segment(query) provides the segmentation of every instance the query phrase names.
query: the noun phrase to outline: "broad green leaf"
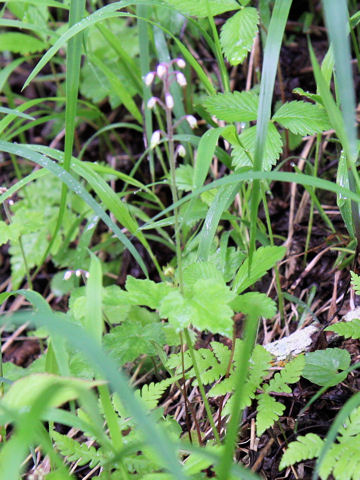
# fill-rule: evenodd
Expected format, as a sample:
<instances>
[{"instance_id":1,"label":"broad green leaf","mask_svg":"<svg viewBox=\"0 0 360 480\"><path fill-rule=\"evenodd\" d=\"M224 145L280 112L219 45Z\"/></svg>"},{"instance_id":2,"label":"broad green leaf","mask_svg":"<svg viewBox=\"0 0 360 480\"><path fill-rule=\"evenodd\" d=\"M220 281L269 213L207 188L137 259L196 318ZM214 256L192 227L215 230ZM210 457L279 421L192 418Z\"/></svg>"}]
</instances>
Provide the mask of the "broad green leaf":
<instances>
[{"instance_id":1,"label":"broad green leaf","mask_svg":"<svg viewBox=\"0 0 360 480\"><path fill-rule=\"evenodd\" d=\"M288 129L295 134L304 135L311 135L316 133L320 133L331 128L331 125L328 119L325 109L317 105L300 101L292 101L284 104L280 107L272 118L272 120L277 122L285 128Z\"/></svg>"},{"instance_id":2,"label":"broad green leaf","mask_svg":"<svg viewBox=\"0 0 360 480\"><path fill-rule=\"evenodd\" d=\"M103 342L104 348L115 361L121 366L128 362L131 362L143 354L153 356L157 355L156 344L161 348L165 342L165 338L162 326L159 320L159 316L153 312L149 312L143 308L133 306L125 321L120 325L112 328L110 332L103 337ZM118 321L123 320L119 317Z\"/></svg>"},{"instance_id":3,"label":"broad green leaf","mask_svg":"<svg viewBox=\"0 0 360 480\"><path fill-rule=\"evenodd\" d=\"M282 458L279 466L279 470L283 469L298 462L315 458L319 455L324 442L318 435L311 433L304 436L299 436L295 442L291 442L285 452Z\"/></svg>"},{"instance_id":4,"label":"broad green leaf","mask_svg":"<svg viewBox=\"0 0 360 480\"><path fill-rule=\"evenodd\" d=\"M193 309L178 290L174 290L165 297L161 301L159 309L159 313L162 318L167 318L176 331L179 332L185 328L189 327L191 325L191 321L194 314Z\"/></svg>"},{"instance_id":5,"label":"broad green leaf","mask_svg":"<svg viewBox=\"0 0 360 480\"><path fill-rule=\"evenodd\" d=\"M257 415L256 420L256 428L257 436L261 436L267 429L273 426L274 422L278 420L283 413L285 409L285 405L281 403L276 401L274 398L267 394L261 394L258 399Z\"/></svg>"},{"instance_id":6,"label":"broad green leaf","mask_svg":"<svg viewBox=\"0 0 360 480\"><path fill-rule=\"evenodd\" d=\"M322 386L328 385L333 386L344 380L347 376L347 372L341 372L349 367L351 359L350 354L345 350L337 348L326 348L328 349L307 353L305 358L306 362L305 367L303 371L302 376L313 383Z\"/></svg>"},{"instance_id":7,"label":"broad green leaf","mask_svg":"<svg viewBox=\"0 0 360 480\"><path fill-rule=\"evenodd\" d=\"M233 145L232 153L231 154L234 168L238 168L248 166L253 167L255 148L257 126L253 126L246 129L240 134L239 139L242 146L238 145ZM269 122L267 135L265 145L263 162L262 167L264 171L269 171L281 155L283 143L280 135L273 123Z\"/></svg>"},{"instance_id":8,"label":"broad green leaf","mask_svg":"<svg viewBox=\"0 0 360 480\"><path fill-rule=\"evenodd\" d=\"M205 279L205 280L210 278L219 282L224 282L223 276L221 272L214 263L208 262L196 262L185 268L183 274L183 279L185 288L190 288L200 279Z\"/></svg>"},{"instance_id":9,"label":"broad green leaf","mask_svg":"<svg viewBox=\"0 0 360 480\"><path fill-rule=\"evenodd\" d=\"M0 36L0 51L7 51L24 55L30 53L41 52L47 48L47 45L42 41L32 36L26 34L14 32L8 33L2 33Z\"/></svg>"},{"instance_id":10,"label":"broad green leaf","mask_svg":"<svg viewBox=\"0 0 360 480\"><path fill-rule=\"evenodd\" d=\"M275 315L277 310L276 303L270 298L265 294L257 292L250 292L238 296L232 301L230 305L232 309L236 312L241 312L248 315L252 315L258 318L261 316L267 318L271 318Z\"/></svg>"},{"instance_id":11,"label":"broad green leaf","mask_svg":"<svg viewBox=\"0 0 360 480\"><path fill-rule=\"evenodd\" d=\"M196 16L201 17L207 17L209 14L213 16L232 10L236 10L240 8L238 4L235 0L221 0L221 3L217 0L199 0L195 1L191 0L164 0L167 4L184 13L188 15Z\"/></svg>"},{"instance_id":12,"label":"broad green leaf","mask_svg":"<svg viewBox=\"0 0 360 480\"><path fill-rule=\"evenodd\" d=\"M216 95L207 97L203 103L206 109L211 115L215 115L219 120L223 120L227 122L247 122L257 120L258 100L258 95L252 92L246 91L240 92L236 91L234 92L220 93Z\"/></svg>"},{"instance_id":13,"label":"broad green leaf","mask_svg":"<svg viewBox=\"0 0 360 480\"><path fill-rule=\"evenodd\" d=\"M255 251L252 262L251 270L249 276L249 262L248 257L244 262L239 269L232 287L233 291L239 294L255 283L258 280L271 268L280 260L283 258L286 252L286 248L277 246L269 246L267 247L261 247Z\"/></svg>"},{"instance_id":14,"label":"broad green leaf","mask_svg":"<svg viewBox=\"0 0 360 480\"><path fill-rule=\"evenodd\" d=\"M247 54L251 49L257 32L259 19L257 9L252 7L248 7L241 10L227 20L221 30L220 40L221 46L225 56L231 65L236 65L242 62Z\"/></svg>"},{"instance_id":15,"label":"broad green leaf","mask_svg":"<svg viewBox=\"0 0 360 480\"><path fill-rule=\"evenodd\" d=\"M150 280L146 280L136 279L132 276L128 276L126 282L127 298L129 302L133 305L142 305L147 306L153 309L159 308L160 303L164 297L170 293L174 290L172 286L168 284L162 282L160 283L156 283Z\"/></svg>"},{"instance_id":16,"label":"broad green leaf","mask_svg":"<svg viewBox=\"0 0 360 480\"><path fill-rule=\"evenodd\" d=\"M8 391L4 396L2 402L10 408L15 408L19 409L31 406L34 400L37 398L41 391L45 391L53 385L60 385L61 387L51 399L51 406L56 407L75 399L79 396L79 389L89 389L104 383L103 381L88 381L75 378L66 378L44 373L35 373L18 380L12 384Z\"/></svg>"},{"instance_id":17,"label":"broad green leaf","mask_svg":"<svg viewBox=\"0 0 360 480\"><path fill-rule=\"evenodd\" d=\"M194 314L192 320L194 327L200 330L208 330L214 333L219 333L227 336L231 338L233 327L233 320L232 322L233 310L227 305L233 299L233 295L224 282L219 282L214 279L200 279L194 284L193 293L191 300L191 305L194 310Z\"/></svg>"},{"instance_id":18,"label":"broad green leaf","mask_svg":"<svg viewBox=\"0 0 360 480\"><path fill-rule=\"evenodd\" d=\"M193 183L194 169L191 165L180 165L176 170L176 184L178 189L184 191L191 191L193 187Z\"/></svg>"}]
</instances>

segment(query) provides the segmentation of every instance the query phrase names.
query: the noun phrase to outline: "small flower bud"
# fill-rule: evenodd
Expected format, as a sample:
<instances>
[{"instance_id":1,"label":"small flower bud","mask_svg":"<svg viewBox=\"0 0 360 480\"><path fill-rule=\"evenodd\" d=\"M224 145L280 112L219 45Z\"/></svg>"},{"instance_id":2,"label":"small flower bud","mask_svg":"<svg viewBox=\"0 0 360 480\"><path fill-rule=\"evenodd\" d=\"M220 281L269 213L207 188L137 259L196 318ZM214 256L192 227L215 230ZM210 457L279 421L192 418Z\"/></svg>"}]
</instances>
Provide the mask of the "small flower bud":
<instances>
[{"instance_id":1,"label":"small flower bud","mask_svg":"<svg viewBox=\"0 0 360 480\"><path fill-rule=\"evenodd\" d=\"M157 98L156 97L152 97L148 100L147 104L147 108L152 109L154 108L157 102Z\"/></svg>"},{"instance_id":2,"label":"small flower bud","mask_svg":"<svg viewBox=\"0 0 360 480\"><path fill-rule=\"evenodd\" d=\"M164 77L164 76L167 72L167 68L165 64L161 63L157 66L156 74L157 72L157 75L160 79Z\"/></svg>"},{"instance_id":3,"label":"small flower bud","mask_svg":"<svg viewBox=\"0 0 360 480\"><path fill-rule=\"evenodd\" d=\"M69 280L71 277L73 272L69 270L65 272L64 277L63 277L65 281Z\"/></svg>"},{"instance_id":4,"label":"small flower bud","mask_svg":"<svg viewBox=\"0 0 360 480\"><path fill-rule=\"evenodd\" d=\"M168 109L172 109L174 106L174 100L171 94L170 93L166 93L165 98L165 102Z\"/></svg>"},{"instance_id":5,"label":"small flower bud","mask_svg":"<svg viewBox=\"0 0 360 480\"><path fill-rule=\"evenodd\" d=\"M177 154L181 157L185 157L186 153L186 151L183 145L181 143L177 148Z\"/></svg>"},{"instance_id":6,"label":"small flower bud","mask_svg":"<svg viewBox=\"0 0 360 480\"><path fill-rule=\"evenodd\" d=\"M185 118L186 120L189 124L192 129L196 128L197 126L197 122L196 118L192 115L186 115Z\"/></svg>"},{"instance_id":7,"label":"small flower bud","mask_svg":"<svg viewBox=\"0 0 360 480\"><path fill-rule=\"evenodd\" d=\"M157 130L153 132L150 143L150 148L153 149L159 144L161 135L160 132L160 130Z\"/></svg>"},{"instance_id":8,"label":"small flower bud","mask_svg":"<svg viewBox=\"0 0 360 480\"><path fill-rule=\"evenodd\" d=\"M182 58L178 58L176 61L177 66L182 69L185 68L186 64L184 60Z\"/></svg>"},{"instance_id":9,"label":"small flower bud","mask_svg":"<svg viewBox=\"0 0 360 480\"><path fill-rule=\"evenodd\" d=\"M179 72L176 75L176 80L178 84L182 87L186 86L187 84L186 78L185 77L183 73Z\"/></svg>"},{"instance_id":10,"label":"small flower bud","mask_svg":"<svg viewBox=\"0 0 360 480\"><path fill-rule=\"evenodd\" d=\"M90 273L87 271L85 271L85 277L88 279L90 277Z\"/></svg>"},{"instance_id":11,"label":"small flower bud","mask_svg":"<svg viewBox=\"0 0 360 480\"><path fill-rule=\"evenodd\" d=\"M145 76L144 81L147 86L149 86L153 83L155 76L155 72L150 72Z\"/></svg>"},{"instance_id":12,"label":"small flower bud","mask_svg":"<svg viewBox=\"0 0 360 480\"><path fill-rule=\"evenodd\" d=\"M76 277L80 277L82 272L81 269L77 269L75 272Z\"/></svg>"}]
</instances>

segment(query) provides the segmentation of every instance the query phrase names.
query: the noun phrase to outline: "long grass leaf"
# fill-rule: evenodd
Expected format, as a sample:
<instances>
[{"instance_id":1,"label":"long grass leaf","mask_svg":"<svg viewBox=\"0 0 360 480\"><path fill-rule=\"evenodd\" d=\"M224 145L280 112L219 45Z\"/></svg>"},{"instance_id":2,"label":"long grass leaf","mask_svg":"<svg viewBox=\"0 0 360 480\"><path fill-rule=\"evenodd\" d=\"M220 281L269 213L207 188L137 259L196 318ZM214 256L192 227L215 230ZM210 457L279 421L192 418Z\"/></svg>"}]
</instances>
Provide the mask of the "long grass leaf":
<instances>
[{"instance_id":1,"label":"long grass leaf","mask_svg":"<svg viewBox=\"0 0 360 480\"><path fill-rule=\"evenodd\" d=\"M148 276L147 269L142 259L137 251L130 241L119 228L110 218L101 207L77 180L70 174L50 159L31 150L23 145L12 144L4 141L0 141L0 150L11 154L18 155L31 161L47 169L67 185L69 189L73 191L83 199L113 232L115 235L131 253L140 266L145 275Z\"/></svg>"},{"instance_id":2,"label":"long grass leaf","mask_svg":"<svg viewBox=\"0 0 360 480\"><path fill-rule=\"evenodd\" d=\"M274 5L265 46L260 89L257 126L254 159L254 171L261 171L269 122L271 114L271 108L274 86L281 44L286 23L292 0L276 0ZM256 227L259 203L260 199L260 183L254 180L252 188L250 215L250 232L249 255L250 260L249 265L250 269L252 255L255 249Z\"/></svg>"},{"instance_id":3,"label":"long grass leaf","mask_svg":"<svg viewBox=\"0 0 360 480\"><path fill-rule=\"evenodd\" d=\"M51 334L63 336L77 351L81 351L88 360L97 370L101 372L108 381L113 391L117 393L128 411L134 418L139 428L144 434L147 442L156 452L167 470L173 474L175 479L182 480L186 480L187 476L184 474L176 455L175 448L167 434L161 427L145 410L141 402L134 395L123 372L119 370L115 362L106 355L96 341L92 338L80 327L65 320L61 322L56 321L54 315L48 315L38 312L31 315L20 312L17 316L17 321L22 322L31 320L39 327L45 327ZM27 291L21 290L17 292L26 296ZM2 323L6 322L6 318L2 317Z\"/></svg>"}]
</instances>

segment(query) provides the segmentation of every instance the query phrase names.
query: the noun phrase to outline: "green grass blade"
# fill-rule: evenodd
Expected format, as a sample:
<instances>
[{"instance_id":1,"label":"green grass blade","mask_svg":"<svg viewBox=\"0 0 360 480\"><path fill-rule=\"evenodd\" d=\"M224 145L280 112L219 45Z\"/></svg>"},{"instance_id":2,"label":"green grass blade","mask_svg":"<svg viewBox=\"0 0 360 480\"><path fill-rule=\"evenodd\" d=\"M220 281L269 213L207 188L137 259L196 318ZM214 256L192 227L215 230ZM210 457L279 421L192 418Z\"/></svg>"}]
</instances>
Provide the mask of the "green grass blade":
<instances>
[{"instance_id":1,"label":"green grass blade","mask_svg":"<svg viewBox=\"0 0 360 480\"><path fill-rule=\"evenodd\" d=\"M271 115L271 106L274 86L281 44L286 23L292 0L276 0L274 5L265 46L261 80L258 113L254 159L254 171L261 171L269 120ZM254 180L252 188L250 215L250 232L249 255L250 260L249 265L250 269L252 255L255 249L256 229L258 210L260 198L260 183Z\"/></svg>"},{"instance_id":2,"label":"green grass blade","mask_svg":"<svg viewBox=\"0 0 360 480\"><path fill-rule=\"evenodd\" d=\"M9 198L17 192L22 188L31 182L40 178L48 174L49 172L45 169L41 169L33 172L27 176L18 181L11 187L6 190L6 192L1 195L0 196L0 205Z\"/></svg>"},{"instance_id":3,"label":"green grass blade","mask_svg":"<svg viewBox=\"0 0 360 480\"><path fill-rule=\"evenodd\" d=\"M102 304L102 272L101 261L95 255L91 253L89 276L86 286L86 305L85 328L92 337L100 344L102 339L103 329Z\"/></svg>"},{"instance_id":4,"label":"green grass blade","mask_svg":"<svg viewBox=\"0 0 360 480\"><path fill-rule=\"evenodd\" d=\"M357 143L356 120L355 110L356 110L355 94L350 49L348 29L348 17L347 2L344 0L339 0L335 2L332 0L323 0L325 19L334 54L336 71L337 87L343 116L344 126L348 138L351 161L356 161L358 154Z\"/></svg>"},{"instance_id":5,"label":"green grass blade","mask_svg":"<svg viewBox=\"0 0 360 480\"><path fill-rule=\"evenodd\" d=\"M31 315L31 320L37 327L45 327L51 334L56 335L63 336L77 351L81 351L93 366L104 375L113 391L117 393L128 411L134 418L139 428L143 433L148 443L156 452L167 470L178 480L187 480L187 476L184 474L176 455L176 448L167 434L161 427L144 409L143 405L134 395L123 372L119 370L115 362L110 359L103 351L96 341L87 334L82 328L67 321L57 322L55 315L46 315L39 312ZM30 315L25 313L20 312L17 316L17 321L22 322L30 320ZM19 293L26 295L28 291L19 291ZM2 317L2 323L6 322L6 318Z\"/></svg>"},{"instance_id":6,"label":"green grass blade","mask_svg":"<svg viewBox=\"0 0 360 480\"><path fill-rule=\"evenodd\" d=\"M214 181L200 188L185 196L176 203L168 207L158 214L153 217L151 221L155 221L171 212L175 208L177 208L189 201L205 192L225 185L229 185L251 180L264 180L294 183L305 186L309 186L324 190L330 191L359 203L360 199L360 194L329 181L308 175L295 173L274 171L268 172L256 172L251 170L246 172L238 174L233 174Z\"/></svg>"},{"instance_id":7,"label":"green grass blade","mask_svg":"<svg viewBox=\"0 0 360 480\"><path fill-rule=\"evenodd\" d=\"M67 185L69 189L73 191L82 198L114 233L115 235L131 253L134 258L139 264L145 275L148 276L147 269L142 259L137 251L130 241L110 218L101 207L78 181L70 174L50 159L31 150L26 146L8 143L9 142L0 141L0 150L12 154L22 156L22 157L34 162L42 167L47 169Z\"/></svg>"}]
</instances>

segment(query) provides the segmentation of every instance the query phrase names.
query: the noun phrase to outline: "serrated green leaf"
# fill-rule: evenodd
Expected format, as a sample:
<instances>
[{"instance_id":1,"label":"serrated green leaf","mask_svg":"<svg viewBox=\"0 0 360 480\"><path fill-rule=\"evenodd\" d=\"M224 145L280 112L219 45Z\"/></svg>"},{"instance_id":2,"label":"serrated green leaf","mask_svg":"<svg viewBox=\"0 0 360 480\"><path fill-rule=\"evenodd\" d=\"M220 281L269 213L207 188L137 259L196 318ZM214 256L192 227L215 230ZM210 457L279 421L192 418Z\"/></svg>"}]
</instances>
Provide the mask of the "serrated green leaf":
<instances>
[{"instance_id":1,"label":"serrated green leaf","mask_svg":"<svg viewBox=\"0 0 360 480\"><path fill-rule=\"evenodd\" d=\"M359 339L360 337L360 319L358 318L351 321L339 322L326 328L325 331L332 331L346 338Z\"/></svg>"},{"instance_id":2,"label":"serrated green leaf","mask_svg":"<svg viewBox=\"0 0 360 480\"><path fill-rule=\"evenodd\" d=\"M252 92L245 91L241 92L236 91L234 92L221 93L206 98L203 104L210 115L215 115L219 120L223 120L227 122L247 122L257 120L258 100L258 95Z\"/></svg>"},{"instance_id":3,"label":"serrated green leaf","mask_svg":"<svg viewBox=\"0 0 360 480\"><path fill-rule=\"evenodd\" d=\"M232 287L233 291L239 294L255 283L258 280L271 268L280 260L283 258L286 252L286 248L277 246L268 246L266 247L261 247L254 253L250 272L250 276L249 271L248 259L246 259L239 269L237 273Z\"/></svg>"},{"instance_id":4,"label":"serrated green leaf","mask_svg":"<svg viewBox=\"0 0 360 480\"><path fill-rule=\"evenodd\" d=\"M341 372L349 367L351 359L350 354L345 350L337 348L326 348L328 349L307 353L305 357L306 363L302 375L303 377L316 384L322 386L329 385L333 386L344 380L347 376L347 372Z\"/></svg>"},{"instance_id":5,"label":"serrated green leaf","mask_svg":"<svg viewBox=\"0 0 360 480\"><path fill-rule=\"evenodd\" d=\"M231 65L237 65L242 62L249 51L251 50L258 27L257 27L259 20L257 9L252 7L248 7L242 9L226 21L221 30L220 41L223 52Z\"/></svg>"},{"instance_id":6,"label":"serrated green leaf","mask_svg":"<svg viewBox=\"0 0 360 480\"><path fill-rule=\"evenodd\" d=\"M2 33L0 36L0 51L7 51L17 53L24 55L31 53L41 52L47 48L47 45L42 41L32 36L26 34L14 32L9 32L7 33Z\"/></svg>"},{"instance_id":7,"label":"serrated green leaf","mask_svg":"<svg viewBox=\"0 0 360 480\"><path fill-rule=\"evenodd\" d=\"M257 436L260 436L277 421L284 411L286 406L276 401L274 398L267 394L261 394L258 398L258 402L256 422L256 426Z\"/></svg>"},{"instance_id":8,"label":"serrated green leaf","mask_svg":"<svg viewBox=\"0 0 360 480\"><path fill-rule=\"evenodd\" d=\"M287 385L298 382L303 371L305 364L305 359L304 355L299 355L299 356L290 361L280 372L276 373L269 383L264 389L265 392L289 393L293 390Z\"/></svg>"},{"instance_id":9,"label":"serrated green leaf","mask_svg":"<svg viewBox=\"0 0 360 480\"><path fill-rule=\"evenodd\" d=\"M250 313L258 318L261 316L267 318L271 318L275 315L277 310L275 302L265 294L257 292L250 292L239 296L234 299L231 303L231 308L237 312L241 312L246 314L250 314Z\"/></svg>"},{"instance_id":10,"label":"serrated green leaf","mask_svg":"<svg viewBox=\"0 0 360 480\"><path fill-rule=\"evenodd\" d=\"M304 436L299 436L296 441L290 443L282 458L279 466L279 470L281 470L300 461L307 460L318 457L321 450L324 442L318 435L311 433Z\"/></svg>"},{"instance_id":11,"label":"serrated green leaf","mask_svg":"<svg viewBox=\"0 0 360 480\"><path fill-rule=\"evenodd\" d=\"M317 105L301 101L292 101L284 104L280 107L272 118L272 120L277 122L284 127L288 129L295 134L304 135L311 135L316 133L320 133L331 128L331 125L328 119L325 109Z\"/></svg>"},{"instance_id":12,"label":"serrated green leaf","mask_svg":"<svg viewBox=\"0 0 360 480\"><path fill-rule=\"evenodd\" d=\"M213 16L218 15L225 12L233 10L238 10L240 5L234 0L223 0L220 2L217 0L198 0L195 2L192 0L165 0L167 4L184 13L188 15L202 17L207 17L209 14Z\"/></svg>"},{"instance_id":13,"label":"serrated green leaf","mask_svg":"<svg viewBox=\"0 0 360 480\"><path fill-rule=\"evenodd\" d=\"M238 168L246 166L252 167L255 149L256 133L256 126L253 126L246 129L240 134L239 139L242 146L238 145L233 145L233 147L231 155L234 168ZM269 122L267 135L265 145L264 157L262 166L264 171L269 171L274 164L275 164L281 153L283 144L280 134L273 123Z\"/></svg>"},{"instance_id":14,"label":"serrated green leaf","mask_svg":"<svg viewBox=\"0 0 360 480\"><path fill-rule=\"evenodd\" d=\"M165 338L158 315L143 308L133 306L126 320L120 325L111 329L110 333L106 334L103 338L103 343L104 347L109 353L109 355L117 361L120 366L128 362L133 361L141 355L144 354L151 356L157 355L157 350L156 345L162 347L165 342Z\"/></svg>"},{"instance_id":15,"label":"serrated green leaf","mask_svg":"<svg viewBox=\"0 0 360 480\"><path fill-rule=\"evenodd\" d=\"M127 297L130 304L137 305L143 305L155 309L159 307L161 300L173 290L172 286L163 282L159 283L156 283L150 280L135 279L134 277L128 275L126 283Z\"/></svg>"},{"instance_id":16,"label":"serrated green leaf","mask_svg":"<svg viewBox=\"0 0 360 480\"><path fill-rule=\"evenodd\" d=\"M197 262L193 263L184 269L183 278L184 284L186 288L191 288L200 278L205 280L210 278L224 284L224 280L222 274L215 264L210 262Z\"/></svg>"},{"instance_id":17,"label":"serrated green leaf","mask_svg":"<svg viewBox=\"0 0 360 480\"><path fill-rule=\"evenodd\" d=\"M193 183L194 169L191 165L181 165L181 166L177 168L175 173L176 177L176 184L178 189L184 191L191 191L193 187Z\"/></svg>"}]
</instances>

